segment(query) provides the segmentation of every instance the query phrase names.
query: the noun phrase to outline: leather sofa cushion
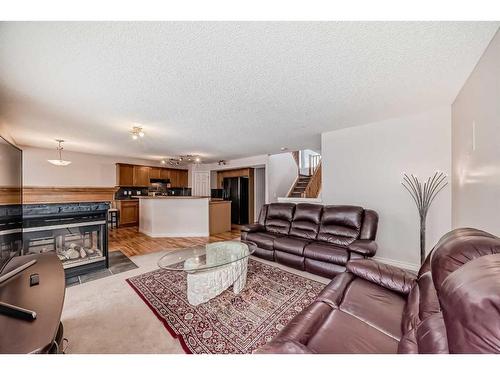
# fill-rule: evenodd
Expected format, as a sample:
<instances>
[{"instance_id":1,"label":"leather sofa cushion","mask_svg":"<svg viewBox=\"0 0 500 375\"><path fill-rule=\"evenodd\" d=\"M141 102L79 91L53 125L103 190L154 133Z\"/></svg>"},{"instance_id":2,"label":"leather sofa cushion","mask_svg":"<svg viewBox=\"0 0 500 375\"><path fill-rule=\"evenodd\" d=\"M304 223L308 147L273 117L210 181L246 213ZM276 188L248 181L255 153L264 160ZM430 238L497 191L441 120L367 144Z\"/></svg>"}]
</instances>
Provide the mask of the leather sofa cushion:
<instances>
[{"instance_id":1,"label":"leather sofa cushion","mask_svg":"<svg viewBox=\"0 0 500 375\"><path fill-rule=\"evenodd\" d=\"M270 204L264 204L261 209L258 220L258 224L265 226L265 222L267 217L267 213L269 205Z\"/></svg>"},{"instance_id":2,"label":"leather sofa cushion","mask_svg":"<svg viewBox=\"0 0 500 375\"><path fill-rule=\"evenodd\" d=\"M450 352L457 353L500 353L500 253L486 255L472 260L454 272L445 279L438 294L443 313ZM498 245L500 240L496 239Z\"/></svg>"},{"instance_id":3,"label":"leather sofa cushion","mask_svg":"<svg viewBox=\"0 0 500 375\"><path fill-rule=\"evenodd\" d=\"M273 250L273 246L274 240L280 237L280 236L271 233L263 232L251 232L249 233L248 233L245 240L248 241L255 243L258 247L264 249L269 250Z\"/></svg>"},{"instance_id":4,"label":"leather sofa cushion","mask_svg":"<svg viewBox=\"0 0 500 375\"><path fill-rule=\"evenodd\" d=\"M267 211L267 215L265 225L268 232L280 234L285 235L289 233L290 227L293 217L295 206L295 204L291 203L274 203L268 205Z\"/></svg>"},{"instance_id":5,"label":"leather sofa cushion","mask_svg":"<svg viewBox=\"0 0 500 375\"><path fill-rule=\"evenodd\" d=\"M310 239L315 239L317 235L319 228L323 206L322 205L303 203L301 203L296 205L294 216L291 224L290 235L303 238Z\"/></svg>"},{"instance_id":6,"label":"leather sofa cushion","mask_svg":"<svg viewBox=\"0 0 500 375\"><path fill-rule=\"evenodd\" d=\"M309 244L309 241L299 238L288 236L277 238L274 242L274 249L277 250L293 254L302 256L304 253L304 247Z\"/></svg>"},{"instance_id":7,"label":"leather sofa cushion","mask_svg":"<svg viewBox=\"0 0 500 375\"><path fill-rule=\"evenodd\" d=\"M438 313L430 316L417 327L416 336L419 354L449 354L446 329L442 314Z\"/></svg>"},{"instance_id":8,"label":"leather sofa cushion","mask_svg":"<svg viewBox=\"0 0 500 375\"><path fill-rule=\"evenodd\" d=\"M274 254L275 261L281 264L300 270L304 270L304 258L303 256L277 250L276 251L275 249Z\"/></svg>"},{"instance_id":9,"label":"leather sofa cushion","mask_svg":"<svg viewBox=\"0 0 500 375\"><path fill-rule=\"evenodd\" d=\"M353 316L354 316L373 327L381 331L399 341L402 335L401 328L401 321L406 301L404 297L397 293L360 278L355 278L348 286L344 294L344 297L339 309Z\"/></svg>"},{"instance_id":10,"label":"leather sofa cushion","mask_svg":"<svg viewBox=\"0 0 500 375\"><path fill-rule=\"evenodd\" d=\"M308 258L341 265L346 265L349 258L348 251L344 248L329 244L317 242L314 242L307 245L304 250L304 256Z\"/></svg>"},{"instance_id":11,"label":"leather sofa cushion","mask_svg":"<svg viewBox=\"0 0 500 375\"><path fill-rule=\"evenodd\" d=\"M331 243L342 246L347 246L360 236L363 214L363 208L356 206L324 206L319 232L317 238L317 240Z\"/></svg>"},{"instance_id":12,"label":"leather sofa cushion","mask_svg":"<svg viewBox=\"0 0 500 375\"><path fill-rule=\"evenodd\" d=\"M308 258L304 258L304 268L307 272L318 275L323 277L332 279L338 275L344 273L346 269L345 266L340 265L333 263L325 262Z\"/></svg>"},{"instance_id":13,"label":"leather sofa cushion","mask_svg":"<svg viewBox=\"0 0 500 375\"><path fill-rule=\"evenodd\" d=\"M441 246L438 252L434 253L431 259L431 267L435 289L439 292L444 280L452 273L474 259L491 254L500 253L500 242L498 238L485 236L483 231L477 231L477 233L467 235L455 240L453 239L449 240L446 246Z\"/></svg>"},{"instance_id":14,"label":"leather sofa cushion","mask_svg":"<svg viewBox=\"0 0 500 375\"><path fill-rule=\"evenodd\" d=\"M398 341L366 323L347 313L334 309L323 322L314 335L307 344L307 348L317 353L358 354L369 354L373 353L386 354L393 354L397 353L398 345Z\"/></svg>"}]
</instances>

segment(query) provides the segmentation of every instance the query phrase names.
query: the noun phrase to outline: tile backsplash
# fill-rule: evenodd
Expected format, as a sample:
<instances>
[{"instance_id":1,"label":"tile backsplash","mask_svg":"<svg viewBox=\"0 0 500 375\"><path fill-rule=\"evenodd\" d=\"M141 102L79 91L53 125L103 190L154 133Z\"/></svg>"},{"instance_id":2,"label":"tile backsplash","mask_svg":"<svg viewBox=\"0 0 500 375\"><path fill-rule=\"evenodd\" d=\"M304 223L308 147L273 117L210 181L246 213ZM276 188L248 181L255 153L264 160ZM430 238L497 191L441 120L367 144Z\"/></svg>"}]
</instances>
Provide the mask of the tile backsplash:
<instances>
[{"instance_id":1,"label":"tile backsplash","mask_svg":"<svg viewBox=\"0 0 500 375\"><path fill-rule=\"evenodd\" d=\"M148 188L142 187L120 187L118 191L115 194L115 199L120 200L130 198L131 196L142 195L148 195Z\"/></svg>"}]
</instances>

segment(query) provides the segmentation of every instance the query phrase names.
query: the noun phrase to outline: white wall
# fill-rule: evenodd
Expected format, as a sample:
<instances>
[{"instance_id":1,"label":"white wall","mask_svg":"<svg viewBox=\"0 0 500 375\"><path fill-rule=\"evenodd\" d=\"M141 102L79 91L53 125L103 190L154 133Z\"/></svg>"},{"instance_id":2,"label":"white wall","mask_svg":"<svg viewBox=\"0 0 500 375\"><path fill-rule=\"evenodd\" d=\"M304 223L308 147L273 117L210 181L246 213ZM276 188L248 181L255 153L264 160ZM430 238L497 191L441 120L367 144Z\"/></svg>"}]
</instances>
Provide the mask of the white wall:
<instances>
[{"instance_id":1,"label":"white wall","mask_svg":"<svg viewBox=\"0 0 500 375\"><path fill-rule=\"evenodd\" d=\"M257 221L262 207L265 203L265 199L266 195L265 193L266 189L266 168L256 168L254 171L254 215L255 221Z\"/></svg>"},{"instance_id":2,"label":"white wall","mask_svg":"<svg viewBox=\"0 0 500 375\"><path fill-rule=\"evenodd\" d=\"M279 154L269 155L267 176L268 192L267 202L277 202L279 197L286 197L289 190L297 177L298 170L297 165L291 153L288 152Z\"/></svg>"},{"instance_id":3,"label":"white wall","mask_svg":"<svg viewBox=\"0 0 500 375\"><path fill-rule=\"evenodd\" d=\"M22 178L20 168L20 152L7 143L4 139L0 138L0 187L19 188L21 183Z\"/></svg>"},{"instance_id":4,"label":"white wall","mask_svg":"<svg viewBox=\"0 0 500 375\"><path fill-rule=\"evenodd\" d=\"M415 204L407 192L401 185L401 173L405 171L426 178L436 170L440 170L450 174L451 164L451 107L444 107L416 115L323 133L322 138L323 181L322 199L324 204L347 204L358 205L376 210L379 215L379 227L377 238L379 247L377 257L402 266L416 268L419 263L419 221ZM438 239L451 228L451 189L448 185L435 200L428 215L427 224L427 248L431 249Z\"/></svg>"},{"instance_id":5,"label":"white wall","mask_svg":"<svg viewBox=\"0 0 500 375\"><path fill-rule=\"evenodd\" d=\"M46 160L58 158L56 149L45 149L29 147L21 147L23 150L23 182L25 186L49 186L70 187L74 186L91 187L112 187L116 185L116 170L115 163L119 162L143 165L158 166L162 165L158 162L153 162L149 160L115 157L63 151L63 159L72 161L72 164L65 167L58 167L51 164Z\"/></svg>"},{"instance_id":6,"label":"white wall","mask_svg":"<svg viewBox=\"0 0 500 375\"><path fill-rule=\"evenodd\" d=\"M500 32L497 33L459 94L452 106L452 149L453 171L453 194L452 221L453 227L475 227L500 236L500 79Z\"/></svg>"}]
</instances>

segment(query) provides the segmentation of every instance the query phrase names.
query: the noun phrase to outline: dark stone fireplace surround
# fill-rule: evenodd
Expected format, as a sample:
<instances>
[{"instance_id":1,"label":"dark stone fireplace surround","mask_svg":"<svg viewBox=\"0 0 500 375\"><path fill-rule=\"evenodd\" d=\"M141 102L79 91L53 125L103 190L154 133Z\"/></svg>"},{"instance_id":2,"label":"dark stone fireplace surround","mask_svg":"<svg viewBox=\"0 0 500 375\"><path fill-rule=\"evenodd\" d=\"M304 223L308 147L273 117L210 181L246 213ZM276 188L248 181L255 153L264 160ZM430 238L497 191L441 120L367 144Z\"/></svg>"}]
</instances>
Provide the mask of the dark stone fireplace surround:
<instances>
[{"instance_id":1,"label":"dark stone fireplace surround","mask_svg":"<svg viewBox=\"0 0 500 375\"><path fill-rule=\"evenodd\" d=\"M63 203L29 204L23 205L23 255L35 252L54 251L59 255L65 269L66 278L78 276L109 267L107 213L110 206L109 202L81 202L79 203ZM72 252L73 257L78 252L84 256L74 259L65 258L65 253L69 248Z\"/></svg>"}]
</instances>

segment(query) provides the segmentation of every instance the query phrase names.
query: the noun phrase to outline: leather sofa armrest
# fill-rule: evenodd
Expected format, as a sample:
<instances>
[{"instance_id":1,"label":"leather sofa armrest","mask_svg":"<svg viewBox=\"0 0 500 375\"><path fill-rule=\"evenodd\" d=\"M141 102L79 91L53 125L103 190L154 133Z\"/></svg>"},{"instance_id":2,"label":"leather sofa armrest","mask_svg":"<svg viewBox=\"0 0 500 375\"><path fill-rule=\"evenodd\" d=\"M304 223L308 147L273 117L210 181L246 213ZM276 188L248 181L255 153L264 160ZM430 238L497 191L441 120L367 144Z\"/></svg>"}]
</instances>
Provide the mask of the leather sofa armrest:
<instances>
[{"instance_id":1,"label":"leather sofa armrest","mask_svg":"<svg viewBox=\"0 0 500 375\"><path fill-rule=\"evenodd\" d=\"M304 345L296 341L292 340L278 340L276 341L272 341L260 348L255 350L252 354L313 354L314 352L309 349Z\"/></svg>"},{"instance_id":2,"label":"leather sofa armrest","mask_svg":"<svg viewBox=\"0 0 500 375\"><path fill-rule=\"evenodd\" d=\"M348 250L355 252L364 256L366 256L370 257L374 256L377 250L377 245L375 241L371 240L356 240L349 245L348 246Z\"/></svg>"},{"instance_id":3,"label":"leather sofa armrest","mask_svg":"<svg viewBox=\"0 0 500 375\"><path fill-rule=\"evenodd\" d=\"M249 233L263 231L265 230L265 227L262 225L258 223L252 223L254 224L250 224L242 226L241 229L242 232L247 232Z\"/></svg>"},{"instance_id":4,"label":"leather sofa armrest","mask_svg":"<svg viewBox=\"0 0 500 375\"><path fill-rule=\"evenodd\" d=\"M416 279L416 275L413 273L400 268L385 264L369 259L360 259L358 260L352 260L347 263L347 270L353 274L368 281L372 282L390 290L406 295L410 292L412 286Z\"/></svg>"}]
</instances>

